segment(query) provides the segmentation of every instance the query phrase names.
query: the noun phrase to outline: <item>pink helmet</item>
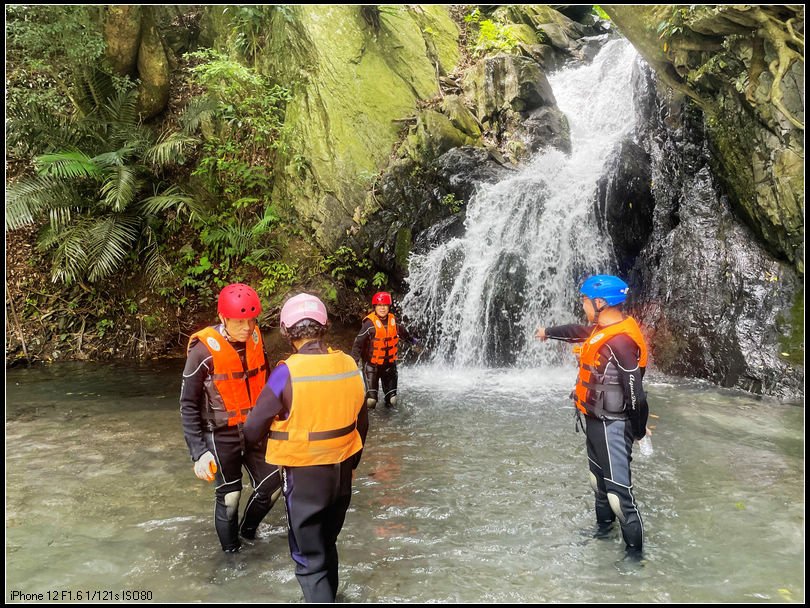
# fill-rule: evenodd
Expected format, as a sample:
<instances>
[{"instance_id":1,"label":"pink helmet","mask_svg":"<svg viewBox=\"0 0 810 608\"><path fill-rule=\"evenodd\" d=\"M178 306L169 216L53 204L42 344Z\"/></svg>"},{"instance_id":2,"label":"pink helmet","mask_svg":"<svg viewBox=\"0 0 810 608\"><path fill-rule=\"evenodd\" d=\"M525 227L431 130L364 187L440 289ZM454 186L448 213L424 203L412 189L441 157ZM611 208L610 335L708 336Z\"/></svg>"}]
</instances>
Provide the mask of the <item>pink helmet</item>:
<instances>
[{"instance_id":1,"label":"pink helmet","mask_svg":"<svg viewBox=\"0 0 810 608\"><path fill-rule=\"evenodd\" d=\"M390 293L386 292L378 292L373 296L372 301L372 305L391 305L392 299Z\"/></svg>"},{"instance_id":2,"label":"pink helmet","mask_svg":"<svg viewBox=\"0 0 810 608\"><path fill-rule=\"evenodd\" d=\"M291 298L283 305L280 316L281 327L290 328L303 319L311 319L322 325L326 326L328 320L326 307L320 299L310 294L302 293Z\"/></svg>"},{"instance_id":3,"label":"pink helmet","mask_svg":"<svg viewBox=\"0 0 810 608\"><path fill-rule=\"evenodd\" d=\"M258 294L250 286L240 283L233 283L222 289L218 297L218 313L224 317L237 319L258 317L262 310L261 303Z\"/></svg>"}]
</instances>

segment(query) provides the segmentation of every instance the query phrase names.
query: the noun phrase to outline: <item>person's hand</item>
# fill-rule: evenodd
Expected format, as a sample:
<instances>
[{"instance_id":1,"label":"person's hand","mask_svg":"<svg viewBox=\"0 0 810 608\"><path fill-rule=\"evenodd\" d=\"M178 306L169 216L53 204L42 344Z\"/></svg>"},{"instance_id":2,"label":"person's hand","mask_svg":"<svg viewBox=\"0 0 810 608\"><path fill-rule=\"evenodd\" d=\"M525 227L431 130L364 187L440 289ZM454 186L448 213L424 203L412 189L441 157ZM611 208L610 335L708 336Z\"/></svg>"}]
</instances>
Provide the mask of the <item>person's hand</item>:
<instances>
[{"instance_id":1,"label":"person's hand","mask_svg":"<svg viewBox=\"0 0 810 608\"><path fill-rule=\"evenodd\" d=\"M213 455L210 451L206 451L194 464L194 470L195 474L199 479L207 481L213 481L217 470L217 466Z\"/></svg>"},{"instance_id":2,"label":"person's hand","mask_svg":"<svg viewBox=\"0 0 810 608\"><path fill-rule=\"evenodd\" d=\"M535 334L535 338L542 341L546 341L548 338L545 331L545 327L540 327L536 330Z\"/></svg>"}]
</instances>

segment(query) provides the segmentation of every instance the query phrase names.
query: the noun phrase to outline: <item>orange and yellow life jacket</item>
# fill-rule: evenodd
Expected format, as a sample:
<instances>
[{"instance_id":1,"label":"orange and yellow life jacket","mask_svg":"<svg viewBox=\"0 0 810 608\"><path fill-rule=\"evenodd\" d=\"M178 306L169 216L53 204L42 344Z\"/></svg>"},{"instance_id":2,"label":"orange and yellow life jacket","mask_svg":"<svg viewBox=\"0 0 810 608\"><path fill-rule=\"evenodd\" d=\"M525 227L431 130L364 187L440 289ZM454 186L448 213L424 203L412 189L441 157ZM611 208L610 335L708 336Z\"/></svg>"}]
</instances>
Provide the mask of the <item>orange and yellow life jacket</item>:
<instances>
[{"instance_id":1,"label":"orange and yellow life jacket","mask_svg":"<svg viewBox=\"0 0 810 608\"><path fill-rule=\"evenodd\" d=\"M375 327L375 336L372 342L372 347L371 358L369 362L373 365L381 365L396 362L398 349L397 347L399 340L395 317L390 312L387 316L387 324L382 321L373 311L366 318L371 320Z\"/></svg>"},{"instance_id":2,"label":"orange and yellow life jacket","mask_svg":"<svg viewBox=\"0 0 810 608\"><path fill-rule=\"evenodd\" d=\"M266 383L267 375L267 368L261 333L256 327L246 342L245 356L247 369L243 366L240 356L227 339L213 327L208 327L190 336L187 352L199 341L204 344L212 356L213 370L206 383L207 407L206 418L213 421L215 427L228 426L235 426L245 421L248 412L256 403L257 397Z\"/></svg>"},{"instance_id":3,"label":"orange and yellow life jacket","mask_svg":"<svg viewBox=\"0 0 810 608\"><path fill-rule=\"evenodd\" d=\"M601 363L599 350L608 340L617 335L624 334L631 338L637 345L640 351L639 362L639 367L646 367L647 361L647 349L645 341L637 322L631 317L626 317L623 321L607 326L597 326L586 341L581 346L579 353L579 366L577 383L572 395L577 409L583 413L592 415L601 411L602 400L600 396L608 392L624 392L620 384L608 382L608 378L595 378L598 374Z\"/></svg>"},{"instance_id":4,"label":"orange and yellow life jacket","mask_svg":"<svg viewBox=\"0 0 810 608\"><path fill-rule=\"evenodd\" d=\"M352 357L340 351L331 350L326 354L293 354L284 362L289 369L292 385L292 400L289 416L286 420L275 419L271 424L266 453L266 462L281 466L308 466L340 463L356 453L364 446L356 428L357 418L365 399L365 387L359 370Z\"/></svg>"}]
</instances>

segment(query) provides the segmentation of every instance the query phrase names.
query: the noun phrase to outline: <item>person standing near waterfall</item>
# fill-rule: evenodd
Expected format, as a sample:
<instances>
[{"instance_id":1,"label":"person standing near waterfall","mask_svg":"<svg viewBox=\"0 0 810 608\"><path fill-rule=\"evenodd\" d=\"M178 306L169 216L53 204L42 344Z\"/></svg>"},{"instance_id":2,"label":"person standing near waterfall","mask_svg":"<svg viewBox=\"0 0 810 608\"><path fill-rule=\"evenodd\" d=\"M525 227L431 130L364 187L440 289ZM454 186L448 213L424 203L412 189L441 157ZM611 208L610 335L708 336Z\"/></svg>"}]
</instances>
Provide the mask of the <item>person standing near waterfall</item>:
<instances>
[{"instance_id":1,"label":"person standing near waterfall","mask_svg":"<svg viewBox=\"0 0 810 608\"><path fill-rule=\"evenodd\" d=\"M398 342L402 339L418 347L418 340L410 334L406 327L398 323L390 310L392 299L389 292L377 292L372 299L373 311L366 316L352 348L352 356L363 371L367 386L366 403L369 409L374 409L378 401L378 385L382 384L383 396L386 407L396 406L397 399L398 373L397 369L398 351Z\"/></svg>"},{"instance_id":2,"label":"person standing near waterfall","mask_svg":"<svg viewBox=\"0 0 810 608\"><path fill-rule=\"evenodd\" d=\"M187 358L181 387L180 410L184 435L194 464L194 473L200 480L215 481L215 526L223 551L230 553L239 552L241 545L240 537L251 540L255 538L258 526L281 494L281 476L278 468L265 462L263 445L246 446L243 428L247 413L254 407L267 379L268 364L257 319L262 310L258 294L249 285L234 283L223 288L219 294L217 307L220 323L197 332L190 337L187 349ZM242 467L247 469L254 491L245 508L242 520L238 521L239 504L242 487Z\"/></svg>"},{"instance_id":3,"label":"person standing near waterfall","mask_svg":"<svg viewBox=\"0 0 810 608\"><path fill-rule=\"evenodd\" d=\"M245 435L248 445L266 445L266 461L281 468L286 506L290 553L296 565L296 575L306 602L335 603L339 579L337 541L351 501L353 472L359 463L368 427L368 411L364 402L365 391L360 371L350 355L327 347L324 342L329 323L326 307L317 296L301 293L287 300L280 312L280 331L294 350L293 354L274 368L245 424Z\"/></svg>"},{"instance_id":4,"label":"person standing near waterfall","mask_svg":"<svg viewBox=\"0 0 810 608\"><path fill-rule=\"evenodd\" d=\"M648 406L642 382L647 362L647 346L636 321L622 312L620 306L626 299L629 288L623 280L611 275L595 275L586 279L581 287L582 307L590 325L567 325L538 328L535 335L538 340L554 339L580 344L578 379L571 396L574 401L579 427L583 427L581 415L585 418L584 428L591 481L595 496L595 509L599 536L604 535L618 517L627 552L641 554L644 538L643 522L633 495L630 465L633 441L641 439L650 432L647 428Z\"/></svg>"}]
</instances>

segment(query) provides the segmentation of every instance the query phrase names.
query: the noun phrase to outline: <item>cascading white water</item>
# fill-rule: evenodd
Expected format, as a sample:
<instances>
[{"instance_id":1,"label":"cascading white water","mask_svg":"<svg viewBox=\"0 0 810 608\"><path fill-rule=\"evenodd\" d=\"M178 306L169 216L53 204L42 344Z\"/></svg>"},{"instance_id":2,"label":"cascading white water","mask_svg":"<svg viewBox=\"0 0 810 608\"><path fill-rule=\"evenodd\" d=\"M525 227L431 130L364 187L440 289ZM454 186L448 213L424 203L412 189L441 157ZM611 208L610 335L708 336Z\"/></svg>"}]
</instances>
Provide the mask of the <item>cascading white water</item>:
<instances>
[{"instance_id":1,"label":"cascading white water","mask_svg":"<svg viewBox=\"0 0 810 608\"><path fill-rule=\"evenodd\" d=\"M496 184L483 185L467 204L465 236L448 241L425 253L412 255L409 270L409 291L402 304L404 314L426 330L434 361L457 366L532 366L555 363L560 353L532 339L537 326L577 322L578 285L586 275L609 272L613 266L611 249L597 230L594 214L595 189L613 147L633 130L635 117L631 76L637 53L624 39L608 42L590 65L564 70L548 77L559 107L568 118L572 147L570 157L555 149L541 152L516 174Z\"/></svg>"}]
</instances>

